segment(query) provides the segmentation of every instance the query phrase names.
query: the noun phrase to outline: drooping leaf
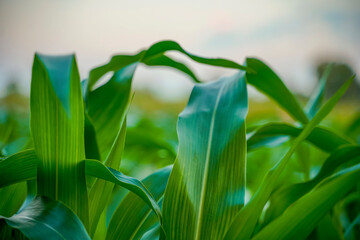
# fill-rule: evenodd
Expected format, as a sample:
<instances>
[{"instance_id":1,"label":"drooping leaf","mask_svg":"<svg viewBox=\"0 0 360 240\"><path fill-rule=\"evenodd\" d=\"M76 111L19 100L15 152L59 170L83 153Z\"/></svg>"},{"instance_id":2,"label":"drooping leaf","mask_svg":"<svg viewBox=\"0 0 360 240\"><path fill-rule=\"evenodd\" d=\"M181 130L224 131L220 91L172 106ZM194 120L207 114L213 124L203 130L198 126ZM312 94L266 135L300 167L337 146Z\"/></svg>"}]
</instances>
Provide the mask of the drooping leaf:
<instances>
[{"instance_id":1,"label":"drooping leaf","mask_svg":"<svg viewBox=\"0 0 360 240\"><path fill-rule=\"evenodd\" d=\"M0 219L3 219L13 228L19 229L22 233L32 240L65 239L90 239L83 224L75 214L63 204L59 202L43 196L38 196L25 208L20 212L8 218L0 216Z\"/></svg>"},{"instance_id":2,"label":"drooping leaf","mask_svg":"<svg viewBox=\"0 0 360 240\"><path fill-rule=\"evenodd\" d=\"M235 215L244 204L245 186L245 158L246 152L245 119L247 112L247 93L244 73L240 72L235 75L212 83L196 85L193 90L188 104L184 111L180 114L178 122L179 152L169 179L164 198L163 205L164 227L167 239L221 239Z\"/></svg>"},{"instance_id":3,"label":"drooping leaf","mask_svg":"<svg viewBox=\"0 0 360 240\"><path fill-rule=\"evenodd\" d=\"M130 192L123 200L118 207L114 213L110 221L107 234L105 238L109 240L114 239L122 239L126 240L135 239L139 239L144 233L142 227L151 213L151 208L139 197L134 193ZM157 171L145 178L142 182L151 193L156 201L159 201L162 196L163 196L172 167L168 166Z\"/></svg>"},{"instance_id":4,"label":"drooping leaf","mask_svg":"<svg viewBox=\"0 0 360 240\"><path fill-rule=\"evenodd\" d=\"M12 155L5 159L0 161L0 171L1 175L0 180L0 188L6 187L6 186L28 180L36 179L37 171L37 166L38 160L34 150L26 150Z\"/></svg>"},{"instance_id":5,"label":"drooping leaf","mask_svg":"<svg viewBox=\"0 0 360 240\"><path fill-rule=\"evenodd\" d=\"M157 203L152 196L152 195L143 184L142 182L137 179L123 174L111 168L107 167L99 161L95 160L85 160L84 162L86 173L87 175L99 178L119 185L131 191L138 195L141 199L145 201L157 215L161 222L162 218L160 208Z\"/></svg>"},{"instance_id":6,"label":"drooping leaf","mask_svg":"<svg viewBox=\"0 0 360 240\"><path fill-rule=\"evenodd\" d=\"M226 234L225 239L249 239L252 234L263 209L271 194L274 191L278 178L285 168L295 150L300 143L305 140L314 129L316 125L320 123L322 119L326 117L333 108L350 85L355 77L353 76L334 94L318 112L314 117L305 127L301 133L294 141L288 152L285 155L265 176L261 185L249 202L241 209L232 223L231 226Z\"/></svg>"},{"instance_id":7,"label":"drooping leaf","mask_svg":"<svg viewBox=\"0 0 360 240\"><path fill-rule=\"evenodd\" d=\"M286 123L271 123L263 125L254 131L248 134L247 140L248 146L248 150L252 150L264 146L270 146L270 147L278 145L278 143L282 143L282 139L288 140L288 136L293 137L297 137L301 133L302 129L297 127L292 126ZM352 144L353 141L334 132L327 128L319 126L314 128L314 129L306 139L308 141L312 144L324 151L329 152L333 151L342 145L348 144Z\"/></svg>"},{"instance_id":8,"label":"drooping leaf","mask_svg":"<svg viewBox=\"0 0 360 240\"><path fill-rule=\"evenodd\" d=\"M85 171L79 163L85 158L84 135L84 116L83 99L81 91L80 80L76 62L74 55L58 56L49 56L36 54L34 60L32 75L30 104L31 118L31 131L38 160L37 182L39 194L47 196L55 200L60 200L77 214L86 226L88 225L88 201L85 178Z\"/></svg>"},{"instance_id":9,"label":"drooping leaf","mask_svg":"<svg viewBox=\"0 0 360 240\"><path fill-rule=\"evenodd\" d=\"M254 240L265 239L274 239L278 240L285 239L305 239L329 210L340 200L344 197L344 196L356 183L360 181L360 164L340 172L334 176L325 180L320 184L311 192L310 192L301 198L292 205L278 218L272 222L262 230L253 238Z\"/></svg>"},{"instance_id":10,"label":"drooping leaf","mask_svg":"<svg viewBox=\"0 0 360 240\"><path fill-rule=\"evenodd\" d=\"M267 66L266 64L259 60L254 58L246 58L246 66L250 68L256 73L247 71L246 74L246 79L248 83L254 86L254 87L268 96L272 99L280 106L290 114L294 119L299 121L304 124L308 122L308 118L307 116L293 94L289 90L285 85L281 79L274 73L272 69Z\"/></svg>"}]
</instances>

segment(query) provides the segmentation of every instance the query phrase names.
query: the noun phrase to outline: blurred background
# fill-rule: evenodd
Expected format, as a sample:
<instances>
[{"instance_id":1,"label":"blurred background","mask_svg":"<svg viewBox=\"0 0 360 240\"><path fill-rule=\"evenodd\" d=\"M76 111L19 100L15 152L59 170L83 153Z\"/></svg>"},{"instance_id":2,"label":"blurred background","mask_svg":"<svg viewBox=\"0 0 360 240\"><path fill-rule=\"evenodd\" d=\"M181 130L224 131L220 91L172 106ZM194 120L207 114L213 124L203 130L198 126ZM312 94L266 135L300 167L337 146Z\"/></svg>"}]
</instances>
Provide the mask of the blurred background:
<instances>
[{"instance_id":1,"label":"blurred background","mask_svg":"<svg viewBox=\"0 0 360 240\"><path fill-rule=\"evenodd\" d=\"M5 156L31 145L29 126L29 99L32 62L35 52L50 54L61 54L76 53L81 79L87 78L90 69L105 63L115 54L134 53L158 41L168 39L178 41L188 52L207 57L222 57L243 63L246 56L254 56L263 60L275 70L290 89L296 93L303 106L315 88L326 63L336 62L326 87L326 96L330 96L352 73L360 73L360 0L311 0L295 1L275 0L271 1L261 0L246 1L236 0L184 0L180 1L158 0L149 1L111 0L58 0L0 0L0 143L1 155ZM142 67L135 73L134 86L135 96L129 113L125 153L121 170L136 176L143 176L154 169L172 163L176 156L177 142L176 125L177 115L185 106L193 84L189 78L175 71L159 67ZM335 128L341 134L356 138L359 127L359 110L360 100L359 77L344 99L324 124ZM292 122L288 115L257 91L249 87L250 99L250 109L248 121L250 127L268 122L281 121ZM282 155L288 145L280 145L281 151L262 150L256 153L249 153L249 171L265 171ZM169 54L189 64L202 81L211 81L234 72L227 69L202 66L174 53ZM293 177L297 181L306 178L299 164L295 162L293 167L299 171ZM308 152L315 158L323 154L315 149ZM250 186L256 186L258 178L249 180ZM320 163L325 158L318 157Z\"/></svg>"}]
</instances>

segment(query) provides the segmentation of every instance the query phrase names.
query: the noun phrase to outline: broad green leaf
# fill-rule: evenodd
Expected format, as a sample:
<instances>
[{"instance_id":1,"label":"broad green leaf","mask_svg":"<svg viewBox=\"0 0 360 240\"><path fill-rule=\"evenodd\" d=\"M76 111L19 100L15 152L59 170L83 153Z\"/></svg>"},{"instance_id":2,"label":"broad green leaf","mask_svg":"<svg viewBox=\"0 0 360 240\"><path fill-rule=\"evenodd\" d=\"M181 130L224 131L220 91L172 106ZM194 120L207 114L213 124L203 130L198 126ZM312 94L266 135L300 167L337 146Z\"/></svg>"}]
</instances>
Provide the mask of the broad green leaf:
<instances>
[{"instance_id":1,"label":"broad green leaf","mask_svg":"<svg viewBox=\"0 0 360 240\"><path fill-rule=\"evenodd\" d=\"M95 160L85 160L84 162L86 174L90 176L96 177L119 185L133 192L146 202L157 215L161 222L162 218L160 208L150 193L143 184L142 182L137 179L123 174L111 168L107 167L99 161Z\"/></svg>"},{"instance_id":2,"label":"broad green leaf","mask_svg":"<svg viewBox=\"0 0 360 240\"><path fill-rule=\"evenodd\" d=\"M333 108L350 85L355 77L353 76L334 94L318 112L311 121L307 124L302 132L295 140L289 150L281 160L271 169L268 172L265 176L261 185L249 202L240 210L227 233L225 239L249 239L254 231L255 226L262 211L271 194L274 190L278 179L288 163L292 155L300 143L305 140L314 129L316 125L320 123L322 119L326 117Z\"/></svg>"},{"instance_id":3,"label":"broad green leaf","mask_svg":"<svg viewBox=\"0 0 360 240\"><path fill-rule=\"evenodd\" d=\"M246 79L248 83L252 85L257 89L265 94L275 101L295 119L299 121L304 124L308 122L308 118L307 116L293 94L289 90L285 85L281 79L274 73L272 69L267 66L266 64L259 60L254 58L246 58L246 66L250 68L257 73L246 71Z\"/></svg>"},{"instance_id":4,"label":"broad green leaf","mask_svg":"<svg viewBox=\"0 0 360 240\"><path fill-rule=\"evenodd\" d=\"M306 182L290 185L278 190L273 193L270 199L270 205L266 212L264 223L265 225L269 222L282 214L285 210L285 209L302 196L308 192L312 189L324 179L334 173L336 169L343 165L347 164L355 159L360 159L360 146L344 146L337 150L332 153L326 160L322 166L318 174L311 180Z\"/></svg>"},{"instance_id":5,"label":"broad green leaf","mask_svg":"<svg viewBox=\"0 0 360 240\"><path fill-rule=\"evenodd\" d=\"M37 171L37 166L38 160L34 150L26 150L12 155L5 159L0 161L0 171L1 175L0 180L0 188L2 188L20 182L29 180L36 179Z\"/></svg>"},{"instance_id":6,"label":"broad green leaf","mask_svg":"<svg viewBox=\"0 0 360 240\"><path fill-rule=\"evenodd\" d=\"M245 187L245 163L246 151L245 118L248 110L247 93L244 73L240 72L233 76L214 82L195 86L191 94L189 102L184 111L180 114L178 122L179 152L169 179L164 198L163 205L164 228L167 239L221 239L236 213L240 210L244 203Z\"/></svg>"},{"instance_id":7,"label":"broad green leaf","mask_svg":"<svg viewBox=\"0 0 360 240\"><path fill-rule=\"evenodd\" d=\"M314 117L317 112L320 108L324 97L326 83L329 76L331 72L333 65L334 64L328 64L325 69L322 75L319 83L314 92L311 96L305 108L305 110L307 114L310 119Z\"/></svg>"},{"instance_id":8,"label":"broad green leaf","mask_svg":"<svg viewBox=\"0 0 360 240\"><path fill-rule=\"evenodd\" d=\"M329 212L334 205L345 196L354 185L360 181L360 163L352 168L344 170L320 183L315 189L301 198L288 208L283 214L268 225L253 238L254 240L265 239L269 240L274 239L278 240L287 239L305 239L317 225L327 212Z\"/></svg>"},{"instance_id":9,"label":"broad green leaf","mask_svg":"<svg viewBox=\"0 0 360 240\"><path fill-rule=\"evenodd\" d=\"M37 196L27 207L17 214L7 218L0 216L0 219L5 219L8 225L19 230L30 239L35 240L62 239L60 240L67 239L90 239L83 224L73 212L64 205L58 201L55 201L49 198Z\"/></svg>"},{"instance_id":10,"label":"broad green leaf","mask_svg":"<svg viewBox=\"0 0 360 240\"><path fill-rule=\"evenodd\" d=\"M38 191L40 195L44 195L56 200L60 200L78 215L86 227L88 224L88 202L85 177L85 171L79 163L85 158L84 135L84 112L79 75L76 62L74 55L58 56L49 56L36 54L34 60L32 75L30 104L31 114L31 131L34 143L36 155L39 157L37 175Z\"/></svg>"},{"instance_id":11,"label":"broad green leaf","mask_svg":"<svg viewBox=\"0 0 360 240\"><path fill-rule=\"evenodd\" d=\"M89 212L90 228L89 232L91 237L92 237L96 230L98 221L102 212L103 212L109 201L114 187L114 183L110 182L100 179L96 179L94 184L89 193L89 202L90 200L89 208ZM126 127L126 120L123 119L123 125L120 130L111 150L105 162L105 165L114 169L119 169L120 165L121 158L125 143Z\"/></svg>"},{"instance_id":12,"label":"broad green leaf","mask_svg":"<svg viewBox=\"0 0 360 240\"><path fill-rule=\"evenodd\" d=\"M109 240L114 239L122 239L127 240L134 239L138 239L144 234L143 227L146 221L151 213L151 208L139 197L135 193L131 192L127 194L114 213L110 221L107 234L105 238ZM162 196L163 196L172 167L168 166L157 171L150 175L144 179L142 181L145 186L152 194L155 200L159 201Z\"/></svg>"},{"instance_id":13,"label":"broad green leaf","mask_svg":"<svg viewBox=\"0 0 360 240\"><path fill-rule=\"evenodd\" d=\"M295 127L290 125L286 123L270 123L262 126L257 129L249 134L247 138L248 150L252 150L264 146L270 146L270 147L278 145L278 143L282 143L282 139L288 140L287 136L296 137L300 135L302 128ZM342 145L349 144L353 143L353 141L334 132L324 127L319 126L314 128L314 129L306 139L308 141L320 149L327 152L331 152L333 151Z\"/></svg>"}]
</instances>

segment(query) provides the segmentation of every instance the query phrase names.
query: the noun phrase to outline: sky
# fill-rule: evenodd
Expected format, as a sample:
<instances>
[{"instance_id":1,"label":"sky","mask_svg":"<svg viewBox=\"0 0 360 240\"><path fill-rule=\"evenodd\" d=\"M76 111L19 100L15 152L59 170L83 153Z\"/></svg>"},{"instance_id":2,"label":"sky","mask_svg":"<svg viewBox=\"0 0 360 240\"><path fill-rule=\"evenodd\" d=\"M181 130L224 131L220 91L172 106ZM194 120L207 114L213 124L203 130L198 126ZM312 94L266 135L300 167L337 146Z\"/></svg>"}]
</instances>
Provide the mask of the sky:
<instances>
[{"instance_id":1,"label":"sky","mask_svg":"<svg viewBox=\"0 0 360 240\"><path fill-rule=\"evenodd\" d=\"M247 56L258 57L270 65L282 78L290 88L308 96L313 89L316 80L315 67L321 61L326 60L347 63L360 75L360 0L315 0L311 1L261 0L244 1L240 0L184 0L180 1L164 0L143 1L139 0L70 0L57 1L53 0L0 0L0 94L5 92L5 87L10 80L16 79L24 93L29 94L32 63L35 51L46 54L61 54L76 53L81 79L86 78L90 69L105 63L115 54L133 53L161 40L168 39L177 41L187 50L195 54L208 57L224 57L242 63ZM135 74L135 88L139 89L143 88L148 89L167 99L178 99L188 95L193 85L187 77L168 69L141 67ZM222 75L232 74L233 71L195 64L180 55L169 53L191 65L203 80L213 80Z\"/></svg>"}]
</instances>

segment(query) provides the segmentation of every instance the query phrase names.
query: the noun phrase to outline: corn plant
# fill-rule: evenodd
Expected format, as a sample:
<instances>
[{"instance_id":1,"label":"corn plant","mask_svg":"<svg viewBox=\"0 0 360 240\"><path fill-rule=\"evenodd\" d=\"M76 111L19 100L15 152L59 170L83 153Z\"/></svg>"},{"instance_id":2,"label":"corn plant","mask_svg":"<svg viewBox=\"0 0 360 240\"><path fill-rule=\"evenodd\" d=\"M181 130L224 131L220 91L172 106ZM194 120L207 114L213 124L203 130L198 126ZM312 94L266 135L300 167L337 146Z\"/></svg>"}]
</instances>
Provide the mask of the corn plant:
<instances>
[{"instance_id":1,"label":"corn plant","mask_svg":"<svg viewBox=\"0 0 360 240\"><path fill-rule=\"evenodd\" d=\"M348 208L349 202L358 204L360 172L360 147L354 140L342 136L330 129L318 125L329 114L351 83L354 77L350 78L326 103L322 104L325 82L331 66L325 72L319 86L304 108L274 71L259 59L247 58L244 65L225 59L200 57L185 51L177 42L163 41L133 55L119 55L112 57L108 63L90 71L89 78L80 82L75 55L53 56L35 54L32 72L30 106L31 144L15 153L0 160L0 192L1 200L0 235L2 239L228 239L344 239L353 239L360 237L357 225L360 221L359 208ZM192 91L188 104L179 116L177 127L179 146L174 164L161 169L140 180L119 172L126 136L126 120L132 94L131 86L134 73L140 64L169 67L188 75L196 84ZM267 173L249 200L245 199L247 175L247 153L261 148L283 144L281 140L286 135L292 142L288 150ZM294 154L306 142L326 153L327 157L316 176L296 184L281 184L279 180ZM247 88L249 84L270 98L294 119L294 124L282 122L269 123L250 129L246 127L248 108ZM199 63L239 70L235 75L222 78L214 82L202 83L188 66L166 55L167 51L176 51ZM108 209L116 184L130 191L120 202L114 212L109 213ZM103 85L97 86L98 81L108 72L113 72L112 77ZM346 223L339 224L340 214L345 214Z\"/></svg>"}]
</instances>

